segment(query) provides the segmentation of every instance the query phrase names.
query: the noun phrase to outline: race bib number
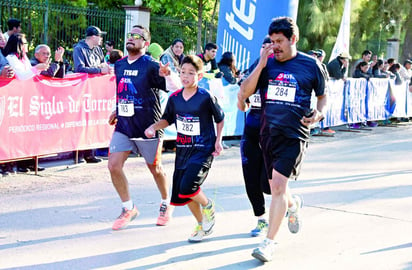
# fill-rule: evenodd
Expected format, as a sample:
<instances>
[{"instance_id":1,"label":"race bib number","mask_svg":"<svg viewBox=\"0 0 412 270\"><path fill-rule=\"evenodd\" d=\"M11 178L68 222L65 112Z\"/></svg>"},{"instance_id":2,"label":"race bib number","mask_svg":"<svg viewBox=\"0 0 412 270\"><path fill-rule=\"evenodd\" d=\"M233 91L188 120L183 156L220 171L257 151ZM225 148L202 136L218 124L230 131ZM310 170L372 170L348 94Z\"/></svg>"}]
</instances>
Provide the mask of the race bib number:
<instances>
[{"instance_id":1,"label":"race bib number","mask_svg":"<svg viewBox=\"0 0 412 270\"><path fill-rule=\"evenodd\" d=\"M196 136L200 135L200 125L199 118L197 117L189 117L191 118L186 117L178 116L176 120L176 128L178 133L190 136Z\"/></svg>"},{"instance_id":2,"label":"race bib number","mask_svg":"<svg viewBox=\"0 0 412 270\"><path fill-rule=\"evenodd\" d=\"M274 100L292 102L292 104L295 100L296 89L296 85L294 84L280 84L275 81L271 83L268 85L267 98L269 100Z\"/></svg>"},{"instance_id":3,"label":"race bib number","mask_svg":"<svg viewBox=\"0 0 412 270\"><path fill-rule=\"evenodd\" d=\"M261 101L260 94L254 94L250 96L249 99L251 106L258 107L260 108L261 106Z\"/></svg>"},{"instance_id":4,"label":"race bib number","mask_svg":"<svg viewBox=\"0 0 412 270\"><path fill-rule=\"evenodd\" d=\"M134 115L134 104L132 103L119 103L118 106L118 115L121 116L126 117L130 117Z\"/></svg>"}]
</instances>

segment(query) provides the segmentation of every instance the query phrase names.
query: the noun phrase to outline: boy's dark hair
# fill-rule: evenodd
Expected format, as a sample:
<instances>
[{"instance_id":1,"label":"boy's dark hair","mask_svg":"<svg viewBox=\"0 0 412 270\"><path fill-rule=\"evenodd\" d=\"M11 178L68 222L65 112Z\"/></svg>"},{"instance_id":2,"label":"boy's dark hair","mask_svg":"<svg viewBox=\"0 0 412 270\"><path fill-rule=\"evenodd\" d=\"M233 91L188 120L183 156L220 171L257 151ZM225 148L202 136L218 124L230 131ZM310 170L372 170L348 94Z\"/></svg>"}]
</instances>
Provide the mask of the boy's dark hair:
<instances>
[{"instance_id":1,"label":"boy's dark hair","mask_svg":"<svg viewBox=\"0 0 412 270\"><path fill-rule=\"evenodd\" d=\"M218 48L216 44L214 43L208 43L206 44L204 49L206 50L204 51L209 50L216 49Z\"/></svg>"},{"instance_id":2,"label":"boy's dark hair","mask_svg":"<svg viewBox=\"0 0 412 270\"><path fill-rule=\"evenodd\" d=\"M299 30L297 25L293 19L289 17L276 17L278 18L274 18L269 27L268 34L271 35L274 33L279 34L277 33L282 33L289 41L294 34L296 36L296 40L299 40Z\"/></svg>"},{"instance_id":3,"label":"boy's dark hair","mask_svg":"<svg viewBox=\"0 0 412 270\"><path fill-rule=\"evenodd\" d=\"M188 55L183 58L181 66L186 63L190 64L194 66L196 71L199 72L199 71L203 71L203 62L201 58L195 55Z\"/></svg>"},{"instance_id":4,"label":"boy's dark hair","mask_svg":"<svg viewBox=\"0 0 412 270\"><path fill-rule=\"evenodd\" d=\"M21 26L21 21L17 19L12 18L10 19L9 19L7 23L9 32L11 29L12 31L14 27L19 28L17 27Z\"/></svg>"}]
</instances>

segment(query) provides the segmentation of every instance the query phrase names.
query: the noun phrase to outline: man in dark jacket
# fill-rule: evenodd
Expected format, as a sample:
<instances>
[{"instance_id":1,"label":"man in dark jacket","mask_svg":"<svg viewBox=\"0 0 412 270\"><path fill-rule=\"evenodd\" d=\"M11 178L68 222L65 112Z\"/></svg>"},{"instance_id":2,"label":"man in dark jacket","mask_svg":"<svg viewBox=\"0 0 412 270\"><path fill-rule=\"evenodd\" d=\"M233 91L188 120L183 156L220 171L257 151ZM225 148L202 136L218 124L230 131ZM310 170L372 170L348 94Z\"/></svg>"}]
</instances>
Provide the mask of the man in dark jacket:
<instances>
[{"instance_id":1,"label":"man in dark jacket","mask_svg":"<svg viewBox=\"0 0 412 270\"><path fill-rule=\"evenodd\" d=\"M95 74L104 74L113 73L113 69L110 68L108 64L104 60L104 54L101 47L102 43L102 36L106 34L106 32L101 31L98 27L94 26L89 26L86 30L86 38L75 45L73 52L74 72L82 73ZM79 151L79 155L84 157L87 163L96 163L101 161L101 159L95 157L93 150L86 150L82 151Z\"/></svg>"},{"instance_id":2,"label":"man in dark jacket","mask_svg":"<svg viewBox=\"0 0 412 270\"><path fill-rule=\"evenodd\" d=\"M41 72L40 74L46 76L51 77L64 78L65 74L65 67L63 59L64 51L65 51L63 47L59 47L55 52L54 61L50 63L49 68ZM31 59L31 65L34 66L40 63L49 63L51 59L51 51L48 45L44 44L39 44L35 49L34 58Z\"/></svg>"},{"instance_id":3,"label":"man in dark jacket","mask_svg":"<svg viewBox=\"0 0 412 270\"><path fill-rule=\"evenodd\" d=\"M329 75L330 78L337 79L343 79L345 80L347 76L347 71L350 58L351 59L350 55L346 52L342 52L333 60L329 63L327 64L327 68Z\"/></svg>"},{"instance_id":4,"label":"man in dark jacket","mask_svg":"<svg viewBox=\"0 0 412 270\"><path fill-rule=\"evenodd\" d=\"M104 54L100 46L102 43L102 36L106 34L106 32L101 31L98 27L94 26L89 26L86 30L86 38L77 43L73 50L74 72L82 73L95 74L107 74L111 72L108 64L104 60Z\"/></svg>"}]
</instances>

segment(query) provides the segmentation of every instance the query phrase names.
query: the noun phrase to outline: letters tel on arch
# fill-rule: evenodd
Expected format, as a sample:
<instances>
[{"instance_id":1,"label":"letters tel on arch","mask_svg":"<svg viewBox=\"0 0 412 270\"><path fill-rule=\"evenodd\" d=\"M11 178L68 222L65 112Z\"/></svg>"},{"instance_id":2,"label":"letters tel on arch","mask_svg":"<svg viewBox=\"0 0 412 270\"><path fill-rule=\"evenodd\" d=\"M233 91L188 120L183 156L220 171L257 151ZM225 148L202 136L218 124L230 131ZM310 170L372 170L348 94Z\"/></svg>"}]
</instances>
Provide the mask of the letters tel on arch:
<instances>
[{"instance_id":1,"label":"letters tel on arch","mask_svg":"<svg viewBox=\"0 0 412 270\"><path fill-rule=\"evenodd\" d=\"M220 2L220 7L218 24L217 43L219 50L218 60L220 59L220 55L227 51L233 52L237 58L237 63L250 63L259 57L259 52L262 42L268 31L268 27L272 19L279 16L289 16L296 20L298 4L299 0L276 0L276 5L273 1L265 0L228 0Z\"/></svg>"}]
</instances>

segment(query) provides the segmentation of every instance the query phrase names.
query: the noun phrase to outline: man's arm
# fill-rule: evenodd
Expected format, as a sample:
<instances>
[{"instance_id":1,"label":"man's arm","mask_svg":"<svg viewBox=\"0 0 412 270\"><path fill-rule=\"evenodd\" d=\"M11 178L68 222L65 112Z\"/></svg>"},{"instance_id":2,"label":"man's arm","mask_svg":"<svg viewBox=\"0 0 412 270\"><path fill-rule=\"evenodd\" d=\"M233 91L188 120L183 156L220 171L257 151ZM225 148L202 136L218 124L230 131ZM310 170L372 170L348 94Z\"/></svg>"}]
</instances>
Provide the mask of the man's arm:
<instances>
[{"instance_id":1,"label":"man's arm","mask_svg":"<svg viewBox=\"0 0 412 270\"><path fill-rule=\"evenodd\" d=\"M313 110L313 113L309 116L303 116L302 120L301 118L301 123L304 125L309 127L310 126L315 123L322 121L324 118L324 108L326 107L327 101L327 95L325 94L326 95L317 96L317 108Z\"/></svg>"},{"instance_id":2,"label":"man's arm","mask_svg":"<svg viewBox=\"0 0 412 270\"><path fill-rule=\"evenodd\" d=\"M269 54L270 56L273 52L273 45L271 44L264 44L261 50L260 57L258 63L251 73L249 75L242 83L240 87L240 90L238 94L238 105L240 102L240 104L244 103L246 99L254 93L256 89L258 81L262 71L266 66L268 60Z\"/></svg>"}]
</instances>

